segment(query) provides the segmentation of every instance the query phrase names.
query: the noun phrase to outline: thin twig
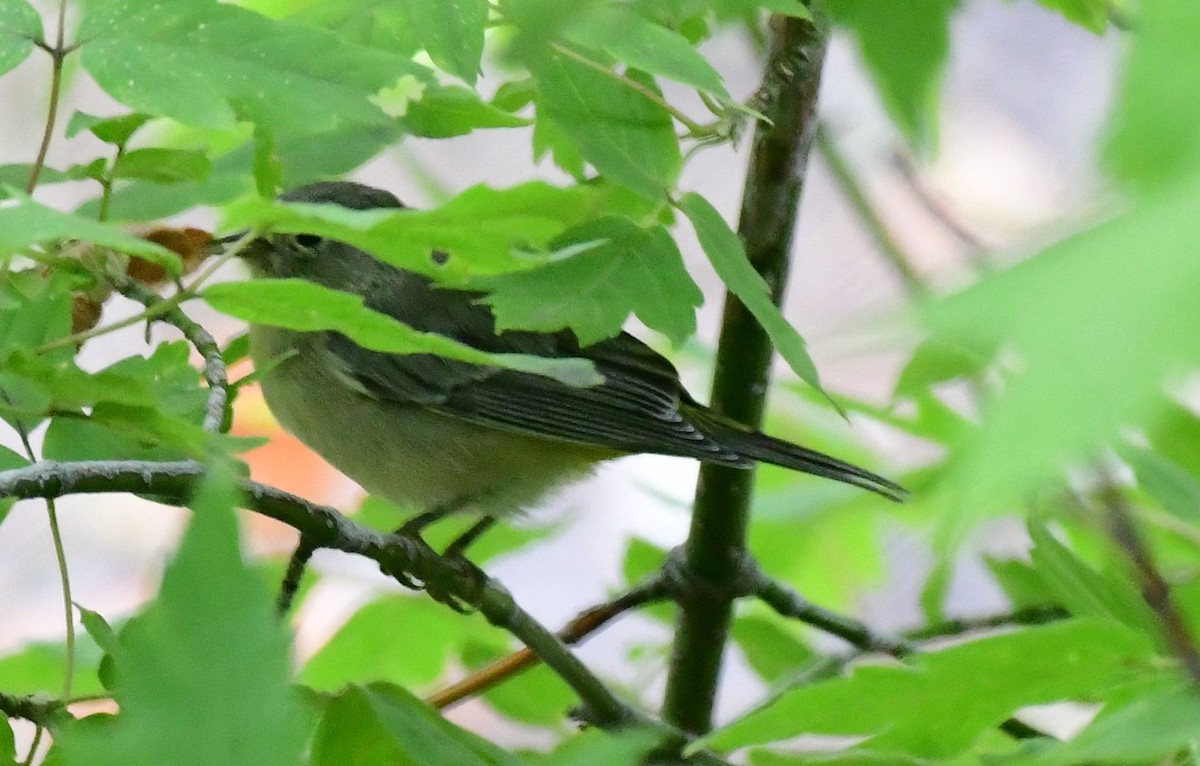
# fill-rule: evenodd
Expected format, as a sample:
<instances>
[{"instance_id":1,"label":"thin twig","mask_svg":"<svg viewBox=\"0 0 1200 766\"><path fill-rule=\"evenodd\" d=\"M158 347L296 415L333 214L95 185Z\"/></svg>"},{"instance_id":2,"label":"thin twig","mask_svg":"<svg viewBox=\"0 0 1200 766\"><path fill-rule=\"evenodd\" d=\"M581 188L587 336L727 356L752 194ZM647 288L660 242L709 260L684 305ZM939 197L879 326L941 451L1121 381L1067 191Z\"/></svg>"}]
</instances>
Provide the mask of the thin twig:
<instances>
[{"instance_id":1,"label":"thin twig","mask_svg":"<svg viewBox=\"0 0 1200 766\"><path fill-rule=\"evenodd\" d=\"M816 138L818 148L847 199L866 227L877 246L899 278L908 293L914 296L925 295L926 288L922 280L910 264L910 259L895 239L869 200L862 184L824 127L818 125Z\"/></svg>"},{"instance_id":2,"label":"thin twig","mask_svg":"<svg viewBox=\"0 0 1200 766\"><path fill-rule=\"evenodd\" d=\"M968 256L980 265L985 265L980 257L981 253L989 249L976 234L960 221L958 217L950 211L944 202L934 196L922 180L909 155L897 150L893 155L893 165L897 168L913 195L926 211L968 248Z\"/></svg>"},{"instance_id":3,"label":"thin twig","mask_svg":"<svg viewBox=\"0 0 1200 766\"><path fill-rule=\"evenodd\" d=\"M299 589L300 583L307 565L316 551L316 547L302 535L300 540L288 563L277 597L276 607L278 615L283 616L289 611Z\"/></svg>"},{"instance_id":4,"label":"thin twig","mask_svg":"<svg viewBox=\"0 0 1200 766\"><path fill-rule=\"evenodd\" d=\"M575 645L599 630L621 614L644 605L666 599L668 595L664 580L660 573L609 601L592 607L580 613L555 635L567 645ZM426 698L426 703L438 709L444 709L470 697L476 696L538 664L540 658L527 648L523 648L474 672L467 677Z\"/></svg>"},{"instance_id":5,"label":"thin twig","mask_svg":"<svg viewBox=\"0 0 1200 766\"><path fill-rule=\"evenodd\" d=\"M844 640L863 652L881 652L898 658L906 656L917 650L908 640L876 631L860 621L828 610L811 603L788 585L762 575L756 596L782 616L798 620Z\"/></svg>"},{"instance_id":6,"label":"thin twig","mask_svg":"<svg viewBox=\"0 0 1200 766\"><path fill-rule=\"evenodd\" d=\"M1151 554L1135 524L1132 513L1119 489L1110 482L1098 493L1105 510L1112 537L1134 566L1144 599L1157 616L1165 638L1195 685L1200 687L1200 653L1194 636L1172 599L1169 585L1158 569Z\"/></svg>"},{"instance_id":7,"label":"thin twig","mask_svg":"<svg viewBox=\"0 0 1200 766\"><path fill-rule=\"evenodd\" d=\"M45 165L57 118L63 75L64 59L71 50L64 48L66 0L60 0L57 13L55 42L53 48L45 48L51 56L52 68L48 108L42 137L26 188L26 193L31 195L36 188L40 175Z\"/></svg>"},{"instance_id":8,"label":"thin twig","mask_svg":"<svg viewBox=\"0 0 1200 766\"><path fill-rule=\"evenodd\" d=\"M168 302L141 284L131 279L126 279L115 282L115 288L125 296L140 303L147 308L145 314L155 310L157 319L178 329L204 359L204 376L209 389L202 428L211 433L223 432L228 424L229 393L230 389L226 365L219 345L207 330L184 313L176 301L163 310L156 308Z\"/></svg>"}]
</instances>

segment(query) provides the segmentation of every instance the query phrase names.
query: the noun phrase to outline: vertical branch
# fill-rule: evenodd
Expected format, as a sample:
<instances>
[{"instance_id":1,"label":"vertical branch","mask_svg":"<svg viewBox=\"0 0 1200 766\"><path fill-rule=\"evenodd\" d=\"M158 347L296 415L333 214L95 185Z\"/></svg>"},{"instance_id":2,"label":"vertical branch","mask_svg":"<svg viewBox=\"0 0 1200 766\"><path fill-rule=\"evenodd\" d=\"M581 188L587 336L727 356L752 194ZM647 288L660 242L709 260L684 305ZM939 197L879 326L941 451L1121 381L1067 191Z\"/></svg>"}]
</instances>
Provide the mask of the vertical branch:
<instances>
[{"instance_id":1,"label":"vertical branch","mask_svg":"<svg viewBox=\"0 0 1200 766\"><path fill-rule=\"evenodd\" d=\"M769 53L760 94L762 111L771 122L757 125L738 229L751 262L769 285L776 305L781 301L789 270L789 257L801 191L816 124L816 103L828 32L826 23L775 15L771 20ZM733 591L681 602L664 708L665 720L684 731L699 733L709 730L723 651L732 617ZM742 574L754 472L704 465L701 469L690 530L683 555L688 573L700 581L717 585L735 582ZM717 354L711 406L718 411L752 427L761 424L773 350L764 331L741 302L728 293Z\"/></svg>"},{"instance_id":2,"label":"vertical branch","mask_svg":"<svg viewBox=\"0 0 1200 766\"><path fill-rule=\"evenodd\" d=\"M42 137L26 188L26 193L31 195L36 188L40 175L45 163L56 123L62 85L64 60L69 51L64 47L66 0L59 0L56 19L54 47L45 46L52 59L52 69L48 108Z\"/></svg>"}]
</instances>

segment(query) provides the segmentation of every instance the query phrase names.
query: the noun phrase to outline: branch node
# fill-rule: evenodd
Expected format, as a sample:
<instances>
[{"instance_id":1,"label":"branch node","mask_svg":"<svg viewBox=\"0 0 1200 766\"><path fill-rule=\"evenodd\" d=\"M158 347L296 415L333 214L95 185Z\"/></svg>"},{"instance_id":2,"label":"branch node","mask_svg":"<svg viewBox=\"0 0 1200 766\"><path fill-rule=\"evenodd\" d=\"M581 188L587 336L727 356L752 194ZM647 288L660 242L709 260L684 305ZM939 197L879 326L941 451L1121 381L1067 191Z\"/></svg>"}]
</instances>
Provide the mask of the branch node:
<instances>
[{"instance_id":1,"label":"branch node","mask_svg":"<svg viewBox=\"0 0 1200 766\"><path fill-rule=\"evenodd\" d=\"M758 591L762 577L756 561L746 551L732 548L727 552L735 574L727 579L716 581L702 577L690 564L685 548L679 546L671 550L662 568L662 584L669 598L678 604L692 604L704 602L720 603L755 595Z\"/></svg>"}]
</instances>

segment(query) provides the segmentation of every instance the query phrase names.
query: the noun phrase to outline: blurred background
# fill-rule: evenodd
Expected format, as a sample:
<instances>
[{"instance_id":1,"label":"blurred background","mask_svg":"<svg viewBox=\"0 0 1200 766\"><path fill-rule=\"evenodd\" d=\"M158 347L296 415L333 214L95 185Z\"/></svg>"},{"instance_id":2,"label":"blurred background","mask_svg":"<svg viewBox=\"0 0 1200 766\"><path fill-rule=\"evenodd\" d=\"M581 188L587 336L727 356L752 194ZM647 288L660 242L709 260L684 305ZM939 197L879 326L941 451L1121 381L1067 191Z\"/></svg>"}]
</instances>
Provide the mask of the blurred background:
<instances>
[{"instance_id":1,"label":"blurred background","mask_svg":"<svg viewBox=\"0 0 1200 766\"><path fill-rule=\"evenodd\" d=\"M852 41L835 37L825 69L820 111L829 134L922 282L937 292L965 283L977 269L1009 262L1070 229L1070 221L1085 219L1106 196L1093 159L1110 98L1121 45L1116 34L1096 37L1027 0L965 2L953 25L937 148L929 157L910 158L865 76ZM800 216L786 314L806 337L828 390L886 406L899 369L918 338L903 331L902 313L912 296L836 182L827 159L814 153ZM696 463L672 458L634 456L603 467L592 479L567 489L523 523L554 525L544 541L486 565L536 617L555 627L616 589L629 539L637 537L667 549L684 539ZM113 620L130 613L155 592L159 576L186 520L186 513L122 495L64 498L60 510L76 602ZM413 207L432 204L475 183L506 186L534 178L566 180L548 161L534 165L528 129L482 131L456 140L409 140L360 169L355 178L393 191ZM813 584L806 596L853 613L879 628L900 629L917 621L919 594L931 565L929 529L905 522L906 507L871 508L895 516L880 538L857 552L825 552L837 561L837 572L806 571L794 579ZM61 638L62 610L55 560L42 504L25 501L0 528L0 656L34 641ZM848 424L780 385L772 396L775 433L832 450L849 459L877 454L871 465L894 471L914 467L934 456L929 447L905 441L882 426L855 418ZM271 443L246 455L255 477L321 502L352 510L362 498L358 488L277 428L254 390L238 400L235 429L240 434L269 436ZM366 562L322 552L314 563L325 575L295 616L298 661L314 652L356 608L388 585ZM640 617L624 619L581 648L583 659L655 700L661 691L663 663L629 663L630 648L659 645L669 634L665 625ZM30 162L41 134L48 76L46 57L35 56L0 82L8 134L0 144L0 163ZM706 297L695 344L671 353L663 340L630 327L676 359L693 393L707 397L707 350L714 344L724 295L689 231L680 242ZM749 142L745 136L739 146L704 150L689 163L680 187L700 192L736 221ZM730 29L704 48L735 97L748 98L759 85L761 56L747 35ZM1005 602L967 551L950 587L949 612L974 616L1001 610ZM725 718L752 703L762 690L731 649L719 715ZM140 326L89 343L81 359L85 366L100 367L146 348ZM247 516L247 546L257 554L287 555L295 535L271 521ZM67 99L93 114L112 115L119 109L80 72L74 73ZM997 522L980 535L975 550L1022 550L1021 528ZM49 164L62 168L96 148L87 134L54 142ZM63 184L38 191L41 201L70 209L95 193L86 184ZM194 304L188 311L224 339L242 331L238 323ZM499 725L481 705L467 704L453 716L477 728ZM211 211L195 210L178 221L210 229L216 222ZM104 323L135 311L116 297L106 305ZM689 94L667 90L668 99L690 109ZM797 539L796 556L803 557L814 541ZM3 443L19 448L14 434L2 434ZM174 337L157 328L152 339Z\"/></svg>"}]
</instances>

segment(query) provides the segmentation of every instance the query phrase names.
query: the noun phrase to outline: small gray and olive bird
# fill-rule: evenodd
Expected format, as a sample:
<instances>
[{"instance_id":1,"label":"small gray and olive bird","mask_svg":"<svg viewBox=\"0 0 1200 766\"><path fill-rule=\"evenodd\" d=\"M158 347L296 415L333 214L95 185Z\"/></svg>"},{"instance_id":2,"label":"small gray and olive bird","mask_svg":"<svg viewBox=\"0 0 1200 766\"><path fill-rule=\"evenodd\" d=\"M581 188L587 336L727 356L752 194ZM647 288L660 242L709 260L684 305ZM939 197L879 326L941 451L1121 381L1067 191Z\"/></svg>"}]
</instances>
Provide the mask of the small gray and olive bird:
<instances>
[{"instance_id":1,"label":"small gray and olive bird","mask_svg":"<svg viewBox=\"0 0 1200 766\"><path fill-rule=\"evenodd\" d=\"M311 235L276 235L260 240L241 253L257 276L307 279L326 287L362 296L367 306L418 329L440 334L485 351L589 359L604 379L598 386L575 387L539 375L466 363L424 354L400 355L368 350L338 332L299 332L255 324L250 331L251 349L269 408L284 427L371 493L423 512L403 528L414 533L430 521L458 510L477 510L485 522L529 506L555 487L587 474L598 462L639 452L681 456L744 470L761 461L851 484L897 501L906 493L900 486L871 472L826 455L749 429L699 404L683 389L676 370L665 358L626 332L582 348L573 333L496 332L493 314L478 293L439 287L425 276L395 268L346 243ZM325 182L304 186L281 197L287 201L336 204L355 210L404 207L396 197L385 191L351 182Z\"/></svg>"}]
</instances>

